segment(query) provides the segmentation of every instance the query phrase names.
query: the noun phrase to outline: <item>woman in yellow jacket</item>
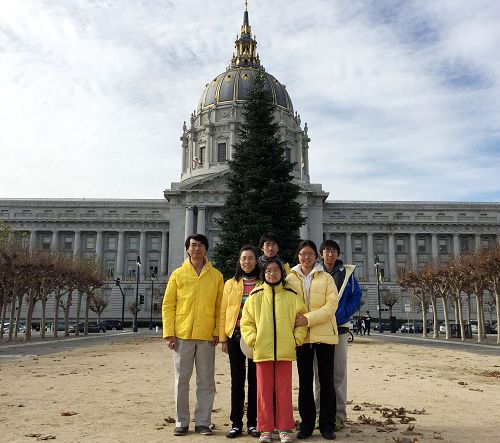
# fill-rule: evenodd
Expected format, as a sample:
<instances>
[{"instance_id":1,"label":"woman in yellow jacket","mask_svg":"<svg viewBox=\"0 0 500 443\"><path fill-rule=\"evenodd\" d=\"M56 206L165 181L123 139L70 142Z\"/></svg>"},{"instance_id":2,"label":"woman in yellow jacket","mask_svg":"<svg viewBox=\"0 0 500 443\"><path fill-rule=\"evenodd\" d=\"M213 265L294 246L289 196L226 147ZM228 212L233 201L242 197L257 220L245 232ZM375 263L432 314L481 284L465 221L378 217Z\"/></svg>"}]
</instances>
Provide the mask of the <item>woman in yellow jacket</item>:
<instances>
[{"instance_id":1,"label":"woman in yellow jacket","mask_svg":"<svg viewBox=\"0 0 500 443\"><path fill-rule=\"evenodd\" d=\"M240 323L242 338L249 347L253 349L253 356L256 364L257 384L257 413L258 429L261 433L259 442L270 442L273 430L279 429L281 442L292 442L290 431L294 426L292 402L292 361L296 359L296 347L301 345L307 333L307 327L295 325L296 315L307 313L307 309L301 297L293 290L285 285L285 274L281 260L272 258L266 261L263 268L263 284L252 291L244 306L242 318Z\"/></svg>"},{"instance_id":2,"label":"woman in yellow jacket","mask_svg":"<svg viewBox=\"0 0 500 443\"><path fill-rule=\"evenodd\" d=\"M313 366L315 356L317 360L320 385L319 429L324 438L330 440L335 439L335 394L333 384L333 366L335 346L338 341L338 334L335 315L338 304L338 294L336 286L330 274L324 271L322 265L317 262L318 254L315 243L309 240L304 240L299 245L297 252L299 264L293 268L287 277L287 282L303 297L308 309L308 313L297 317L296 325L308 325L308 334L303 345L297 348L297 364L299 376L299 411L301 418L300 430L297 435L297 439L305 439L312 435L316 420L316 411L313 387L314 373Z\"/></svg>"},{"instance_id":3,"label":"woman in yellow jacket","mask_svg":"<svg viewBox=\"0 0 500 443\"><path fill-rule=\"evenodd\" d=\"M245 381L246 375L248 382L247 431L250 436L257 437L261 436L257 429L257 399L255 364L252 359L248 358L248 372L245 367L247 359L240 347L240 321L243 307L251 291L261 283L258 279L260 271L258 264L258 253L255 247L246 244L239 252L239 259L236 267L235 276L225 283L221 306L219 339L222 343L222 350L229 355L231 378L231 411L230 418L233 426L226 435L227 438L236 438L242 434L245 396Z\"/></svg>"}]
</instances>

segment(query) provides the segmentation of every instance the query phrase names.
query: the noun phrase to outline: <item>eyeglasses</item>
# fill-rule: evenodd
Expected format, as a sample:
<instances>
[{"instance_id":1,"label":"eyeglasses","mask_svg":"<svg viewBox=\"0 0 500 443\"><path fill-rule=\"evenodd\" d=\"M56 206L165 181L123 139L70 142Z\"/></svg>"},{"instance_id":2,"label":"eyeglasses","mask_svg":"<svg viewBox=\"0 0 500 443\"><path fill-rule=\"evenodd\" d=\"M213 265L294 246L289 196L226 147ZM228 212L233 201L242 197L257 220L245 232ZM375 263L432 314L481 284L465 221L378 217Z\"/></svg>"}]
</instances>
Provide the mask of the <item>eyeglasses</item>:
<instances>
[{"instance_id":1,"label":"eyeglasses","mask_svg":"<svg viewBox=\"0 0 500 443\"><path fill-rule=\"evenodd\" d=\"M275 275L281 274L281 271L278 269L267 269L265 272L266 275L273 275L277 274Z\"/></svg>"},{"instance_id":2,"label":"eyeglasses","mask_svg":"<svg viewBox=\"0 0 500 443\"><path fill-rule=\"evenodd\" d=\"M198 249L204 249L205 247L206 246L202 243L191 243L189 247L195 250Z\"/></svg>"},{"instance_id":3,"label":"eyeglasses","mask_svg":"<svg viewBox=\"0 0 500 443\"><path fill-rule=\"evenodd\" d=\"M315 258L316 256L316 254L312 253L299 253L299 256L303 258Z\"/></svg>"},{"instance_id":4,"label":"eyeglasses","mask_svg":"<svg viewBox=\"0 0 500 443\"><path fill-rule=\"evenodd\" d=\"M334 249L324 249L323 252L324 254L328 254L332 255L337 253L338 252Z\"/></svg>"}]
</instances>

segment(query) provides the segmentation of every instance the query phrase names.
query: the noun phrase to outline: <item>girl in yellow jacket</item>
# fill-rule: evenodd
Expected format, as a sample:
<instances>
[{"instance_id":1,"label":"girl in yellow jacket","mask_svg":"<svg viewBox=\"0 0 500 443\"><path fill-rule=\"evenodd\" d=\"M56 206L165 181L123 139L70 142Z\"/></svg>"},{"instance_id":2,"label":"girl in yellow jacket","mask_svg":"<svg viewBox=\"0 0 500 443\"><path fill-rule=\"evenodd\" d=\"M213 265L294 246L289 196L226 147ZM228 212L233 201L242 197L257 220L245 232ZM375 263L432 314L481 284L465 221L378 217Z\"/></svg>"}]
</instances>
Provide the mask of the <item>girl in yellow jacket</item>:
<instances>
[{"instance_id":1,"label":"girl in yellow jacket","mask_svg":"<svg viewBox=\"0 0 500 443\"><path fill-rule=\"evenodd\" d=\"M307 439L314 431L316 419L316 411L313 388L314 371L313 366L315 357L317 361L320 386L320 397L319 428L323 438L330 440L335 439L335 393L333 383L333 369L335 346L338 341L338 336L335 313L338 305L338 294L336 286L330 274L324 271L322 265L317 262L318 254L315 243L309 240L304 240L299 245L297 252L299 264L293 268L286 280L303 298L308 308L308 313L297 318L296 325L308 325L308 334L303 345L297 348L297 364L299 376L299 411L301 418L300 430L297 435L297 439Z\"/></svg>"},{"instance_id":2,"label":"girl in yellow jacket","mask_svg":"<svg viewBox=\"0 0 500 443\"><path fill-rule=\"evenodd\" d=\"M254 361L250 358L246 358L240 347L240 323L243 307L251 291L260 284L259 276L260 270L258 263L258 253L255 247L246 244L239 252L239 259L236 267L235 276L225 283L221 306L219 339L222 344L222 350L229 355L231 378L231 411L230 418L233 426L226 435L227 438L235 438L242 435L245 397L245 380L247 376L248 400L247 413L247 433L255 438L261 436L257 429L257 409L256 370Z\"/></svg>"},{"instance_id":3,"label":"girl in yellow jacket","mask_svg":"<svg viewBox=\"0 0 500 443\"><path fill-rule=\"evenodd\" d=\"M261 433L259 442L270 442L273 430L279 429L281 442L292 442L290 430L294 427L292 403L292 363L296 358L296 347L302 344L307 333L307 328L303 326L295 326L296 315L307 313L307 309L302 299L296 292L285 285L285 274L281 261L277 259L268 259L264 265L262 272L264 283L252 291L244 306L240 326L242 338L249 347L253 349L253 356L256 364L257 382L257 427ZM273 403L273 397L275 397L275 409Z\"/></svg>"}]
</instances>

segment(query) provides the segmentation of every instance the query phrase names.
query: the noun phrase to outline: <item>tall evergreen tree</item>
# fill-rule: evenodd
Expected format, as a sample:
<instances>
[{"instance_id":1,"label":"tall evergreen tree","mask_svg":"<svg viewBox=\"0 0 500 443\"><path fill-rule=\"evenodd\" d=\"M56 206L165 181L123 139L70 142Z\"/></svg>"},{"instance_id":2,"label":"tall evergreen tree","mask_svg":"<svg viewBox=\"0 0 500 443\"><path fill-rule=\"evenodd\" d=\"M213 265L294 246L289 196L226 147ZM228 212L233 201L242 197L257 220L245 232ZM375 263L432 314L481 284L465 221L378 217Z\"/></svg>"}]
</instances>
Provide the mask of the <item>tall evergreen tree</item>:
<instances>
[{"instance_id":1,"label":"tall evergreen tree","mask_svg":"<svg viewBox=\"0 0 500 443\"><path fill-rule=\"evenodd\" d=\"M294 164L285 159L285 144L280 141L279 128L274 116L275 107L270 92L266 89L264 75L258 73L254 78L254 84L246 99L243 112L244 122L239 132L240 142L233 147L233 156L229 164L229 171L227 182L229 193L222 212L222 217L217 221L222 231L221 240L216 246L214 256L216 265L227 278L234 272L239 250L245 244L257 245L261 235L266 232L274 232L281 240L279 256L291 262L299 240L299 229L307 220L301 216L301 206L297 201L299 186L291 181Z\"/></svg>"}]
</instances>

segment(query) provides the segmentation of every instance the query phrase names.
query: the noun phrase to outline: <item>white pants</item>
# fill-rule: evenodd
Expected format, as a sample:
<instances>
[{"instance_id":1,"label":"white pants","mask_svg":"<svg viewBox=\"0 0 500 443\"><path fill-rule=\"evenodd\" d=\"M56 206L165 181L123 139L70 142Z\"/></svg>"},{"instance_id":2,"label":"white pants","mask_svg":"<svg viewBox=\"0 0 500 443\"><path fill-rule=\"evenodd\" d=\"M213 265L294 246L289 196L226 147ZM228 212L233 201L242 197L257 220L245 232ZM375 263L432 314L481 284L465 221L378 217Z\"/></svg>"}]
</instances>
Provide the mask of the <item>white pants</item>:
<instances>
[{"instance_id":1,"label":"white pants","mask_svg":"<svg viewBox=\"0 0 500 443\"><path fill-rule=\"evenodd\" d=\"M334 383L334 388L336 396L336 416L339 416L344 422L347 417L346 413L347 399L347 362L348 340L348 333L339 335L339 343L335 345L334 364L334 375L333 379ZM320 401L320 386L319 382L316 357L314 363L315 398L316 410L319 411Z\"/></svg>"},{"instance_id":2,"label":"white pants","mask_svg":"<svg viewBox=\"0 0 500 443\"><path fill-rule=\"evenodd\" d=\"M208 341L198 340L185 340L176 338L176 347L174 351L175 390L176 408L176 427L189 427L190 419L189 402L190 380L193 370L193 365L196 365L196 393L195 424L198 426L211 426L211 415L216 389L214 376L215 354L215 347L211 345Z\"/></svg>"}]
</instances>

